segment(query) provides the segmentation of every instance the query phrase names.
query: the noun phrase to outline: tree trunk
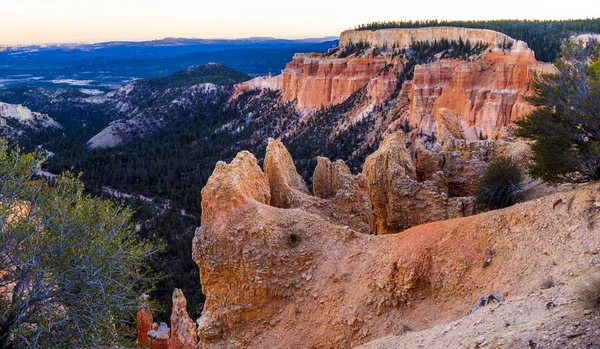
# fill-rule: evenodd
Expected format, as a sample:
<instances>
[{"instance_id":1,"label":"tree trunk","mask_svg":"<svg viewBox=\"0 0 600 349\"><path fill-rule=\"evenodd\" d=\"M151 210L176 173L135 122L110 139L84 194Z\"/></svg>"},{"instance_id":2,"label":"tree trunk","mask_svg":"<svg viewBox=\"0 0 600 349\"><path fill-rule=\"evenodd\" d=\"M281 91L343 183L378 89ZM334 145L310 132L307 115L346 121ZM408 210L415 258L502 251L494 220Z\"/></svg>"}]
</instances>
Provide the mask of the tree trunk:
<instances>
[{"instance_id":1,"label":"tree trunk","mask_svg":"<svg viewBox=\"0 0 600 349\"><path fill-rule=\"evenodd\" d=\"M10 336L12 328L16 319L16 314L12 310L7 316L5 321L0 322L0 349L12 349L14 346L10 340Z\"/></svg>"}]
</instances>

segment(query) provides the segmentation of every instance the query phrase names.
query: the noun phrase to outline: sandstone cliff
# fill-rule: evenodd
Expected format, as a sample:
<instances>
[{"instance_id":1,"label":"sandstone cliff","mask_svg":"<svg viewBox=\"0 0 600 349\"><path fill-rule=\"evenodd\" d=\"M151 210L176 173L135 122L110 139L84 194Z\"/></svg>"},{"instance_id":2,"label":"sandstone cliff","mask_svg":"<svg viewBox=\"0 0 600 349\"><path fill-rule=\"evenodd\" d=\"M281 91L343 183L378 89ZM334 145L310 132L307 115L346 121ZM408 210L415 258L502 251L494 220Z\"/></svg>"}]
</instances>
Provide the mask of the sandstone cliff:
<instances>
[{"instance_id":1,"label":"sandstone cliff","mask_svg":"<svg viewBox=\"0 0 600 349\"><path fill-rule=\"evenodd\" d=\"M429 28L383 29L373 31L369 30L347 30L341 33L340 38L340 46L347 46L353 43L367 42L374 46L380 47L387 46L397 46L401 48L408 48L410 44L416 41L427 41L431 42L445 39L449 41L457 41L461 40L465 43L468 39L471 43L481 42L489 44L491 48L495 48L513 44L516 40L504 34L491 30L456 27L427 27Z\"/></svg>"},{"instance_id":2,"label":"sandstone cliff","mask_svg":"<svg viewBox=\"0 0 600 349\"><path fill-rule=\"evenodd\" d=\"M449 194L446 176L442 170L443 166L436 166L435 172L425 181L417 182L417 173L406 144L404 134L400 131L386 137L382 143L379 150L367 157L363 170L369 182L370 188L370 197L375 216L375 228L374 233L378 235L383 234L397 233L410 227L424 223L471 215L475 212L473 198L467 197L450 197ZM443 158L445 154L440 151L439 156Z\"/></svg>"},{"instance_id":3,"label":"sandstone cliff","mask_svg":"<svg viewBox=\"0 0 600 349\"><path fill-rule=\"evenodd\" d=\"M468 139L477 139L478 137L491 138L499 131L532 110L531 106L523 98L529 93L531 80L534 73L547 73L552 71L553 65L537 63L533 51L526 48L505 53L497 50L485 52L480 60L472 62L457 60L447 60L416 66L410 92L410 110L409 123L423 133L436 134L435 114L438 109L445 108L452 110L461 116L463 127Z\"/></svg>"}]
</instances>

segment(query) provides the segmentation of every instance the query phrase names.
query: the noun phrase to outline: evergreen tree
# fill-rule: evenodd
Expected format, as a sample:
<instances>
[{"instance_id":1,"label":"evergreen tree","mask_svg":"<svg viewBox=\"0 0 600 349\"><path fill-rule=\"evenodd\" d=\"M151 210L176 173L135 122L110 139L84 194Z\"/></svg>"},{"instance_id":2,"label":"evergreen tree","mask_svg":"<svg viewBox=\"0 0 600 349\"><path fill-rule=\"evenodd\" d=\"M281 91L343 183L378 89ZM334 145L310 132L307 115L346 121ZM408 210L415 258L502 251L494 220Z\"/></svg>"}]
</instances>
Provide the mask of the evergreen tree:
<instances>
[{"instance_id":1,"label":"evergreen tree","mask_svg":"<svg viewBox=\"0 0 600 349\"><path fill-rule=\"evenodd\" d=\"M556 73L544 74L535 77L533 83L533 94L526 99L537 108L518 122L519 128L518 135L535 141L532 146L534 163L530 169L530 175L552 183L565 182L584 182L598 179L600 175L600 80L592 68L597 64L589 60L594 57L597 47L596 42L582 43L564 42L563 59L555 61Z\"/></svg>"}]
</instances>

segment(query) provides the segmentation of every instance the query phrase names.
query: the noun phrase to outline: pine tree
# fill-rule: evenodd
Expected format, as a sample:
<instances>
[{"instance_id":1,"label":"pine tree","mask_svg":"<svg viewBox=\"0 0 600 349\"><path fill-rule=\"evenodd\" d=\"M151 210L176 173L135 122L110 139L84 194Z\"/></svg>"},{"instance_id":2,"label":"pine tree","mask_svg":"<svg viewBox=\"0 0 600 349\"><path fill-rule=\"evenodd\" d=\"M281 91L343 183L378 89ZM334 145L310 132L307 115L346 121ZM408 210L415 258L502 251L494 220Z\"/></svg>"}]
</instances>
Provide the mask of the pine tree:
<instances>
[{"instance_id":1,"label":"pine tree","mask_svg":"<svg viewBox=\"0 0 600 349\"><path fill-rule=\"evenodd\" d=\"M542 74L535 77L532 85L534 93L526 99L537 108L517 123L520 127L517 132L518 135L535 141L532 146L534 163L530 169L530 175L552 183L567 182L586 182L600 178L600 85L598 77L589 68L589 61L598 47L595 42L583 43L565 42L563 49L563 59L555 61L556 73Z\"/></svg>"}]
</instances>

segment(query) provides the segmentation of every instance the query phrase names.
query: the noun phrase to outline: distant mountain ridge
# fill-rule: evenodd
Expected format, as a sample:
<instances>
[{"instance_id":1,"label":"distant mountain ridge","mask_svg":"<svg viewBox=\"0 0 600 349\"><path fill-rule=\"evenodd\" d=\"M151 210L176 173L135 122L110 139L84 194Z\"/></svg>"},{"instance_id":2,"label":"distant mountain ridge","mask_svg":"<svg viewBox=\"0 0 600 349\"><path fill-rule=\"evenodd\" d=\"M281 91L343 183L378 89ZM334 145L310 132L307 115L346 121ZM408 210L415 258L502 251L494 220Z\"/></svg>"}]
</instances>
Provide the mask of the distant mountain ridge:
<instances>
[{"instance_id":1,"label":"distant mountain ridge","mask_svg":"<svg viewBox=\"0 0 600 349\"><path fill-rule=\"evenodd\" d=\"M180 122L187 117L192 117L220 107L228 99L235 84L249 80L251 77L241 72L218 63L211 62L200 66L191 66L167 76L138 80L118 90L103 95L86 98L80 101L104 106L109 109L115 110L115 114L120 114L121 118L113 122L86 143L89 148L99 148L112 147L126 143L138 138L143 138L150 135L174 122Z\"/></svg>"},{"instance_id":2,"label":"distant mountain ridge","mask_svg":"<svg viewBox=\"0 0 600 349\"><path fill-rule=\"evenodd\" d=\"M337 40L313 39L291 40L262 38L231 40L181 39L166 39L143 42L113 42L94 44L67 44L39 45L16 47L0 45L0 88L31 87L62 88L73 88L84 89L92 93L104 92L118 88L136 79L168 75L190 66L195 66L210 62L217 62L254 76L279 73L296 52L325 52L331 47L337 45Z\"/></svg>"},{"instance_id":3,"label":"distant mountain ridge","mask_svg":"<svg viewBox=\"0 0 600 349\"><path fill-rule=\"evenodd\" d=\"M180 38L176 37L169 37L161 39L133 41L126 40L106 41L95 43L57 43L16 45L0 44L0 52L5 51L10 51L29 50L36 49L40 50L63 49L92 49L121 46L171 46L194 45L226 45L247 46L259 44L265 44L280 45L285 44L294 45L312 43L320 43L328 41L335 41L339 39L339 36L328 36L320 38L286 39L271 37L256 37L229 39Z\"/></svg>"}]
</instances>

